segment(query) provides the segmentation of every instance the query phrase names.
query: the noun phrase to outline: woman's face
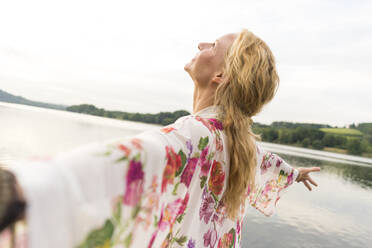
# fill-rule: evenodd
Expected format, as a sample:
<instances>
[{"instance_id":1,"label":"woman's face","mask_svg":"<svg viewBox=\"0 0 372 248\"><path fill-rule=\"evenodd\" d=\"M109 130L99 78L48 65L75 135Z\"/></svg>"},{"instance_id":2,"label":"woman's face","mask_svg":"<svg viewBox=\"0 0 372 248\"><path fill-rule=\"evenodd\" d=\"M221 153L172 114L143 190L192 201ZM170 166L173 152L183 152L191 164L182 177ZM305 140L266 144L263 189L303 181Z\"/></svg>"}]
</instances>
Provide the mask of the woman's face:
<instances>
[{"instance_id":1,"label":"woman's face","mask_svg":"<svg viewBox=\"0 0 372 248\"><path fill-rule=\"evenodd\" d=\"M224 57L226 53L230 47L237 36L238 35L234 33L224 35L216 40L212 43L199 43L198 48L200 50L190 62L186 64L184 68L189 74L193 80L198 86L205 87L209 85L217 77L221 76L224 63Z\"/></svg>"}]
</instances>

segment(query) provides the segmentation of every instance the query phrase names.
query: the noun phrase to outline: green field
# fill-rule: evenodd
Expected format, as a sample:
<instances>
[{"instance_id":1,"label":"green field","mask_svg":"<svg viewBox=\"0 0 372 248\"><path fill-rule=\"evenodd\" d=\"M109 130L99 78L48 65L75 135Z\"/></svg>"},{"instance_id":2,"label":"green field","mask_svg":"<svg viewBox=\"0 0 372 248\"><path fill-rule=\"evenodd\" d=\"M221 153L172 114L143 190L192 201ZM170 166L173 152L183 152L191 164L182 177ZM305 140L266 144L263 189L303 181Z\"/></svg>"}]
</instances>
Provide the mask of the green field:
<instances>
[{"instance_id":1,"label":"green field","mask_svg":"<svg viewBox=\"0 0 372 248\"><path fill-rule=\"evenodd\" d=\"M321 131L328 133L340 135L351 136L362 136L363 134L363 133L356 129L344 128L320 128Z\"/></svg>"}]
</instances>

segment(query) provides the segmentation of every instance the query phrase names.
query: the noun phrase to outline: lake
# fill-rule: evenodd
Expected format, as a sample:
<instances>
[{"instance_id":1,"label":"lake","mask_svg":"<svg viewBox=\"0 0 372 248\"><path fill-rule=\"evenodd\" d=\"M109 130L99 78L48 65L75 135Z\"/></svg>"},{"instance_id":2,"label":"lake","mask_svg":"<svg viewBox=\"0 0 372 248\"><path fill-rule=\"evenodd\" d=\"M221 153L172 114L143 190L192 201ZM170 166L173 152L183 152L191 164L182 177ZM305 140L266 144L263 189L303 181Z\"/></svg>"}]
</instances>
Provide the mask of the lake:
<instances>
[{"instance_id":1,"label":"lake","mask_svg":"<svg viewBox=\"0 0 372 248\"><path fill-rule=\"evenodd\" d=\"M295 167L306 167L317 166L321 167L321 172L313 173L313 177L319 186L310 191L302 184L296 183L283 196L277 206L277 214L271 217L266 217L253 208L249 208L243 225L242 246L251 248L266 247L284 248L297 247L372 247L372 159L281 145L262 142L263 148L278 154L290 164ZM94 141L101 141L121 136L133 135L145 130L161 127L160 126L127 121L123 121L87 115L0 102L0 162L10 165L16 162L30 157L51 156Z\"/></svg>"}]
</instances>

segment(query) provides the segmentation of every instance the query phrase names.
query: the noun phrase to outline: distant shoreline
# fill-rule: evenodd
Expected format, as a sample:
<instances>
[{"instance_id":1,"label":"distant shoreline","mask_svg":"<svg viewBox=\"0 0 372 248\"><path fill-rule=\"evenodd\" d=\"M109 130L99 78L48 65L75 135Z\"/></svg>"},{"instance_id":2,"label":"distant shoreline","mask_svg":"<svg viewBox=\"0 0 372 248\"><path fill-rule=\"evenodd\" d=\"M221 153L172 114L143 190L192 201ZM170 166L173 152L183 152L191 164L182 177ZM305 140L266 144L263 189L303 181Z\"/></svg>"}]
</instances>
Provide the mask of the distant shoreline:
<instances>
[{"instance_id":1,"label":"distant shoreline","mask_svg":"<svg viewBox=\"0 0 372 248\"><path fill-rule=\"evenodd\" d=\"M361 123L357 126L352 123L351 128L343 128L333 127L326 124L304 123L280 122L276 121L269 125L261 124L257 122L253 123L252 129L257 134L261 134L262 141L277 144L289 145L295 147L301 147L341 154L355 155L367 158L372 158L372 123ZM22 97L15 96L0 90L0 102L17 105L38 108L54 110L64 110L64 112L72 112L112 119L130 121L140 123L164 126L174 123L177 119L190 113L184 110L180 110L172 112L160 112L156 114L144 113L134 113L119 111L112 111L97 107L91 104L84 104L69 106L65 106L62 108L49 107L54 105L49 104L37 106L21 103L2 101L1 96L15 97L15 99L21 99L30 101ZM34 103L34 101L29 102Z\"/></svg>"},{"instance_id":2,"label":"distant shoreline","mask_svg":"<svg viewBox=\"0 0 372 248\"><path fill-rule=\"evenodd\" d=\"M163 125L157 125L116 119L90 115L65 111L55 111L50 109L7 103L0 102L0 109L8 108L10 110L5 110L6 112L10 111L10 113L14 112L17 116L17 111L21 111L25 113L31 112L35 112L36 116L45 115L57 120L65 120L68 122L87 123L83 125L91 126L91 125L104 127L108 130L118 128L126 130L131 130L137 133L147 130L161 128ZM263 141L264 142L259 142L266 150L281 154L291 155L299 157L318 159L341 163L352 164L363 166L372 166L372 160L364 157L348 155L331 152L326 152L319 150L304 148L292 145L271 143ZM26 141L27 145L31 145L31 141ZM33 113L29 116L32 117Z\"/></svg>"}]
</instances>

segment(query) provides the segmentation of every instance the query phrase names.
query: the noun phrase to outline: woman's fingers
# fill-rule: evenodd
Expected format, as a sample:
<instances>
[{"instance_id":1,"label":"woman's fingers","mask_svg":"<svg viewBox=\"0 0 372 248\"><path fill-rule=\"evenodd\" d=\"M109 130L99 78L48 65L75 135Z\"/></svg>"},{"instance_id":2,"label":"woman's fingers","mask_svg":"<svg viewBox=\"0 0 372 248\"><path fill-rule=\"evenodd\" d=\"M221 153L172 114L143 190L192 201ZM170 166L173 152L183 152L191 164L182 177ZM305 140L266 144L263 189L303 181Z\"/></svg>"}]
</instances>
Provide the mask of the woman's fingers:
<instances>
[{"instance_id":1,"label":"woman's fingers","mask_svg":"<svg viewBox=\"0 0 372 248\"><path fill-rule=\"evenodd\" d=\"M318 186L316 182L312 179L309 177L308 179L310 182L311 183L316 186Z\"/></svg>"},{"instance_id":2,"label":"woman's fingers","mask_svg":"<svg viewBox=\"0 0 372 248\"><path fill-rule=\"evenodd\" d=\"M306 171L307 173L312 172L320 171L320 167L309 167L311 168L306 168Z\"/></svg>"},{"instance_id":3,"label":"woman's fingers","mask_svg":"<svg viewBox=\"0 0 372 248\"><path fill-rule=\"evenodd\" d=\"M304 180L303 182L305 185L309 190L310 192L311 190L311 188L308 182Z\"/></svg>"}]
</instances>

